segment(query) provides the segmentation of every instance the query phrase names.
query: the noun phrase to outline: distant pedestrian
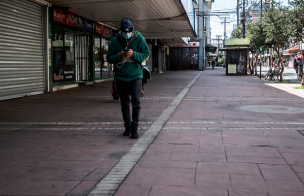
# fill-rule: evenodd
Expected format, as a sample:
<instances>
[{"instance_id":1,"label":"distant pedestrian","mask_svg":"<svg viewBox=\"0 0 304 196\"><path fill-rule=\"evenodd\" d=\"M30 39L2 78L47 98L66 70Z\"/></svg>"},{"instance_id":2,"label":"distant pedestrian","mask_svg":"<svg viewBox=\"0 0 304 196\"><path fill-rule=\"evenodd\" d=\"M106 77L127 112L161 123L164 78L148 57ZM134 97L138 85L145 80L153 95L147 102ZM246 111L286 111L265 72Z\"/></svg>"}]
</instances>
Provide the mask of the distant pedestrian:
<instances>
[{"instance_id":1,"label":"distant pedestrian","mask_svg":"<svg viewBox=\"0 0 304 196\"><path fill-rule=\"evenodd\" d=\"M144 86L147 82L147 79L151 79L151 74L147 66L142 66L143 75L142 84L141 97L145 96L144 95Z\"/></svg>"},{"instance_id":2,"label":"distant pedestrian","mask_svg":"<svg viewBox=\"0 0 304 196\"><path fill-rule=\"evenodd\" d=\"M121 31L117 33L116 37L112 39L109 46L107 55L107 59L110 64L115 64L114 68L115 76L117 83L117 87L119 92L121 103L121 110L124 122L125 130L123 134L125 136L131 136L131 138L138 138L137 128L139 124L139 117L141 108L140 101L140 97L142 86L142 82L143 74L141 64L144 61L149 57L150 53L149 48L144 38L138 31L134 31L134 25L132 19L126 18L121 21ZM130 113L130 100L132 104L132 119Z\"/></svg>"},{"instance_id":3,"label":"distant pedestrian","mask_svg":"<svg viewBox=\"0 0 304 196\"><path fill-rule=\"evenodd\" d=\"M211 63L212 63L212 69L214 69L215 65L215 60L213 59Z\"/></svg>"}]
</instances>

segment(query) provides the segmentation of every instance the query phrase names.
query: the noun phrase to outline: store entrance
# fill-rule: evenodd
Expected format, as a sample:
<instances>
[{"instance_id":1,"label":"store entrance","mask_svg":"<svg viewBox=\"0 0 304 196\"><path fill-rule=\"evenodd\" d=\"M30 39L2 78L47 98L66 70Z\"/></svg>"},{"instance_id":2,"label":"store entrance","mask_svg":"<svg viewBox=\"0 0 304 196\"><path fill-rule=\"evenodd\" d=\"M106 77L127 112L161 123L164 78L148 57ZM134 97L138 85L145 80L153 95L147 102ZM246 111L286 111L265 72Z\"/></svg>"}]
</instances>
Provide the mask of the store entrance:
<instances>
[{"instance_id":1,"label":"store entrance","mask_svg":"<svg viewBox=\"0 0 304 196\"><path fill-rule=\"evenodd\" d=\"M92 67L90 59L90 36L86 34L76 34L75 47L75 60L77 73L76 77L76 81L79 82L85 82L92 81L92 76L93 74Z\"/></svg>"}]
</instances>

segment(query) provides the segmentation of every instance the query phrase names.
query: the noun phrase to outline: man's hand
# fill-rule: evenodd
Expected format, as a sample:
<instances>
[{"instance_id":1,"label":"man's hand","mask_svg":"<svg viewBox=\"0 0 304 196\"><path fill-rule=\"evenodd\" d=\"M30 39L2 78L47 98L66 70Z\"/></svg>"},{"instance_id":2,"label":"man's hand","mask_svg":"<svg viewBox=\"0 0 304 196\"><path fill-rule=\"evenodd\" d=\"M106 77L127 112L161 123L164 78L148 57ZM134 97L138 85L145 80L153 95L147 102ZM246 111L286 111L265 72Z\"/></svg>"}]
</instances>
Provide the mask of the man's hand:
<instances>
[{"instance_id":1,"label":"man's hand","mask_svg":"<svg viewBox=\"0 0 304 196\"><path fill-rule=\"evenodd\" d=\"M127 57L132 57L133 55L133 50L131 49L127 49L129 50L124 52L126 56Z\"/></svg>"},{"instance_id":2,"label":"man's hand","mask_svg":"<svg viewBox=\"0 0 304 196\"><path fill-rule=\"evenodd\" d=\"M119 58L121 59L125 59L127 56L125 52L123 50L120 54L119 52Z\"/></svg>"}]
</instances>

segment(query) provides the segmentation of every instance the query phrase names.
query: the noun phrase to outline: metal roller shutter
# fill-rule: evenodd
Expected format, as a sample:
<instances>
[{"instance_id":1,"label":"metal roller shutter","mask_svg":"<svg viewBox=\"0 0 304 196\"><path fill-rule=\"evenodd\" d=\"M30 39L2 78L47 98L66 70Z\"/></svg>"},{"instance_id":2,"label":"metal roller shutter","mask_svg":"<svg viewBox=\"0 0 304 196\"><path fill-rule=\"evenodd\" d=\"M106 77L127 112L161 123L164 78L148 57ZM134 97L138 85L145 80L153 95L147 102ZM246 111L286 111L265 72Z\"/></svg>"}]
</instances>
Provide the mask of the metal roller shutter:
<instances>
[{"instance_id":1,"label":"metal roller shutter","mask_svg":"<svg viewBox=\"0 0 304 196\"><path fill-rule=\"evenodd\" d=\"M43 36L42 13L42 9L41 5L35 3L27 0L26 1L14 0L1 0L0 3L1 10L0 15L0 100L15 98L24 96L44 93L44 70L43 47Z\"/></svg>"}]
</instances>

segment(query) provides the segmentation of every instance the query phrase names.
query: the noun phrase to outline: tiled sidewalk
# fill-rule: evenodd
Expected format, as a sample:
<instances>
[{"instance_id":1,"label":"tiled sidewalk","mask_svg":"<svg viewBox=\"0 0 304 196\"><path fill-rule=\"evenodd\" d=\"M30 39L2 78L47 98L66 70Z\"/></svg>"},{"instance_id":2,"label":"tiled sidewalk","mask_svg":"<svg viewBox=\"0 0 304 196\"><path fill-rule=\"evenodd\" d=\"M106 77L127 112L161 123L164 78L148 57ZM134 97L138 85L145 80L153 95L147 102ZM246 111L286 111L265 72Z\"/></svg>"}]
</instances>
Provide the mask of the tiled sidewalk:
<instances>
[{"instance_id":1,"label":"tiled sidewalk","mask_svg":"<svg viewBox=\"0 0 304 196\"><path fill-rule=\"evenodd\" d=\"M87 195L98 187L107 187L101 181L111 174L110 170L119 164L135 145L147 145L144 133L153 139L151 145L141 154L137 154L139 161L134 163L135 166L119 186L118 190L112 189L116 196L175 196L179 195L222 196L249 195L264 196L304 196L304 129L303 112L295 113L294 108L300 108L304 103L303 98L278 89L265 84L270 83L253 76L224 76L224 68L208 69L203 72L194 71L174 72L154 75L145 87L145 96L142 100L141 122L139 131L141 138L135 141L122 136L123 129L119 102L110 100L111 81L91 86L83 86L70 90L0 102L0 195L25 195L67 195L82 196ZM243 106L252 106L248 109L261 109L260 113L250 111ZM161 130L155 139L152 130ZM180 98L182 92L186 94ZM188 85L194 80L193 85Z\"/></svg>"},{"instance_id":2,"label":"tiled sidewalk","mask_svg":"<svg viewBox=\"0 0 304 196\"><path fill-rule=\"evenodd\" d=\"M238 195L247 196L300 196L304 195L304 130L303 111L299 113L292 113L287 107L298 107L304 103L304 99L266 85L264 80L259 80L252 76L222 76L222 69L211 70L207 69L197 80L172 115L160 133L125 180L114 196L174 196L178 195L189 196L234 196ZM240 109L243 106L271 105L268 112L252 112Z\"/></svg>"}]
</instances>

